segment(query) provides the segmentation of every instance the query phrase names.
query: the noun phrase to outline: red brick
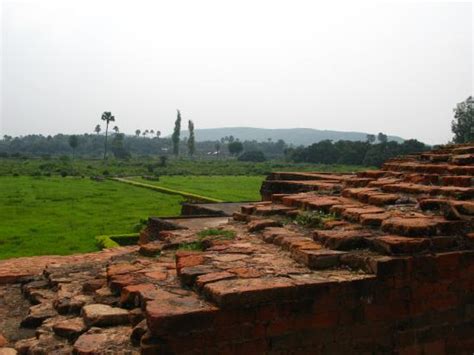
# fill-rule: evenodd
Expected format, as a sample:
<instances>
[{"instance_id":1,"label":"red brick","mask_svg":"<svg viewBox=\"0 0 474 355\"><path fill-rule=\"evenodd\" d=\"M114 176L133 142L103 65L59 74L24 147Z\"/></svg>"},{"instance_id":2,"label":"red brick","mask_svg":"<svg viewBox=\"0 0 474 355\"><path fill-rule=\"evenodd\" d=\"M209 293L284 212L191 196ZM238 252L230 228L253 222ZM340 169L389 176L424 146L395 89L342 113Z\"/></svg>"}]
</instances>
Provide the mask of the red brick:
<instances>
[{"instance_id":1,"label":"red brick","mask_svg":"<svg viewBox=\"0 0 474 355\"><path fill-rule=\"evenodd\" d=\"M371 241L376 249L381 250L389 254L409 254L422 252L428 250L430 246L430 242L429 239L423 238L412 238L397 236L383 236L381 237L372 238Z\"/></svg>"}]
</instances>

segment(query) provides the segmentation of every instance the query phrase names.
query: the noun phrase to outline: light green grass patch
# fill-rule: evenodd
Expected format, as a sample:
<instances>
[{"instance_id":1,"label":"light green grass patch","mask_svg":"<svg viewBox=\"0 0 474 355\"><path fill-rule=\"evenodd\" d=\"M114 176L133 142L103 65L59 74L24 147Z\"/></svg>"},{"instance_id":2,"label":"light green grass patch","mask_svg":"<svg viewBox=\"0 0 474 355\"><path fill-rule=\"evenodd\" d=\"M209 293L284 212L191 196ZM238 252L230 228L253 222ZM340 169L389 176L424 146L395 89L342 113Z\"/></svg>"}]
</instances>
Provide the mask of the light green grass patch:
<instances>
[{"instance_id":1,"label":"light green grass patch","mask_svg":"<svg viewBox=\"0 0 474 355\"><path fill-rule=\"evenodd\" d=\"M149 216L176 216L180 214L182 197L175 195L164 194L112 181L96 182L89 179L69 178L0 177L0 259L23 256L59 254L64 255L99 250L94 237L98 235L116 235L134 232L134 227L140 220Z\"/></svg>"},{"instance_id":2,"label":"light green grass patch","mask_svg":"<svg viewBox=\"0 0 474 355\"><path fill-rule=\"evenodd\" d=\"M264 176L162 176L159 181L150 181L137 177L129 179L148 184L196 194L229 202L256 201L260 201L260 189L262 182L265 178Z\"/></svg>"}]
</instances>

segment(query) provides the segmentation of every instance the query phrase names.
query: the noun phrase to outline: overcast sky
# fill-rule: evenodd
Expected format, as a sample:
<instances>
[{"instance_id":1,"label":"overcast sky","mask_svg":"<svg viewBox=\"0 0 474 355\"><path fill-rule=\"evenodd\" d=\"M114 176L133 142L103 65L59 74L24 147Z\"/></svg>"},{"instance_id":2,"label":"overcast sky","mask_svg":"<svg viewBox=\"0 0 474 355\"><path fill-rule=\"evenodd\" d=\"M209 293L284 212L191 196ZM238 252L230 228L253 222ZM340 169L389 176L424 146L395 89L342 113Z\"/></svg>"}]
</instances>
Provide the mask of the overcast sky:
<instances>
[{"instance_id":1,"label":"overcast sky","mask_svg":"<svg viewBox=\"0 0 474 355\"><path fill-rule=\"evenodd\" d=\"M160 130L165 134L171 131L177 108L181 109L184 120L193 119L197 128L244 126L275 128L303 127L346 131L383 132L408 138L417 138L428 143L445 143L451 138L450 123L454 105L473 93L473 11L471 2L449 3L406 2L398 3L353 2L318 5L315 1L218 1L64 0L0 0L2 16L2 103L0 133L14 135L92 132L104 110L112 111L122 132L132 133L136 128Z\"/></svg>"}]
</instances>

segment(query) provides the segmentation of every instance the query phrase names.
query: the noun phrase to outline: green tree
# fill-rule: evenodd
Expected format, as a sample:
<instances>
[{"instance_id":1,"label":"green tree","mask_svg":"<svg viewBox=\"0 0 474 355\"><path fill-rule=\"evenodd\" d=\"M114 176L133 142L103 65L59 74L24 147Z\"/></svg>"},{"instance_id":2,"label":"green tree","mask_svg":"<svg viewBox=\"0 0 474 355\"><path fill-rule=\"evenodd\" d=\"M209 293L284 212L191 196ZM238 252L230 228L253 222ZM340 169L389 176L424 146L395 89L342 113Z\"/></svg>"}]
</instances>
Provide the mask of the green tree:
<instances>
[{"instance_id":1,"label":"green tree","mask_svg":"<svg viewBox=\"0 0 474 355\"><path fill-rule=\"evenodd\" d=\"M369 144L373 144L376 140L376 136L372 134L367 134L366 137L366 139Z\"/></svg>"},{"instance_id":2,"label":"green tree","mask_svg":"<svg viewBox=\"0 0 474 355\"><path fill-rule=\"evenodd\" d=\"M141 131L142 130L139 129L135 130L135 133L136 137L139 137L141 133Z\"/></svg>"},{"instance_id":3,"label":"green tree","mask_svg":"<svg viewBox=\"0 0 474 355\"><path fill-rule=\"evenodd\" d=\"M100 134L101 130L101 126L98 124L97 124L94 130L97 135Z\"/></svg>"},{"instance_id":4,"label":"green tree","mask_svg":"<svg viewBox=\"0 0 474 355\"><path fill-rule=\"evenodd\" d=\"M188 152L191 157L194 155L195 151L195 139L194 128L194 124L192 120L188 120L188 125L189 137L187 142L188 148Z\"/></svg>"},{"instance_id":5,"label":"green tree","mask_svg":"<svg viewBox=\"0 0 474 355\"><path fill-rule=\"evenodd\" d=\"M111 144L111 148L112 152L117 159L128 159L130 156L130 152L126 149L124 145L124 141L125 135L122 133L119 133L115 134Z\"/></svg>"},{"instance_id":6,"label":"green tree","mask_svg":"<svg viewBox=\"0 0 474 355\"><path fill-rule=\"evenodd\" d=\"M113 129L113 130L117 135L119 132L119 127L118 126L114 126Z\"/></svg>"},{"instance_id":7,"label":"green tree","mask_svg":"<svg viewBox=\"0 0 474 355\"><path fill-rule=\"evenodd\" d=\"M474 98L471 96L464 101L457 104L454 110L454 118L451 124L452 131L454 135L453 140L454 143L466 143L474 141Z\"/></svg>"},{"instance_id":8,"label":"green tree","mask_svg":"<svg viewBox=\"0 0 474 355\"><path fill-rule=\"evenodd\" d=\"M239 141L234 141L230 143L229 142L228 147L229 153L232 155L236 155L240 154L243 150L243 144Z\"/></svg>"},{"instance_id":9,"label":"green tree","mask_svg":"<svg viewBox=\"0 0 474 355\"><path fill-rule=\"evenodd\" d=\"M177 118L175 122L175 125L173 133L171 138L172 140L173 150L173 154L177 156L179 155L180 132L181 128L181 115L179 110L177 110Z\"/></svg>"},{"instance_id":10,"label":"green tree","mask_svg":"<svg viewBox=\"0 0 474 355\"><path fill-rule=\"evenodd\" d=\"M106 123L106 130L104 148L104 158L103 156L104 162L107 156L108 140L108 127L110 122L115 122L115 117L110 113L112 112L104 112L101 117L102 121L105 121Z\"/></svg>"},{"instance_id":11,"label":"green tree","mask_svg":"<svg viewBox=\"0 0 474 355\"><path fill-rule=\"evenodd\" d=\"M388 139L387 135L386 135L381 132L379 134L378 132L377 138L379 142L380 143L385 144L383 143L387 143Z\"/></svg>"},{"instance_id":12,"label":"green tree","mask_svg":"<svg viewBox=\"0 0 474 355\"><path fill-rule=\"evenodd\" d=\"M73 135L69 136L69 144L72 149L73 153L73 160L75 156L75 151L79 144L79 139L77 135Z\"/></svg>"}]
</instances>

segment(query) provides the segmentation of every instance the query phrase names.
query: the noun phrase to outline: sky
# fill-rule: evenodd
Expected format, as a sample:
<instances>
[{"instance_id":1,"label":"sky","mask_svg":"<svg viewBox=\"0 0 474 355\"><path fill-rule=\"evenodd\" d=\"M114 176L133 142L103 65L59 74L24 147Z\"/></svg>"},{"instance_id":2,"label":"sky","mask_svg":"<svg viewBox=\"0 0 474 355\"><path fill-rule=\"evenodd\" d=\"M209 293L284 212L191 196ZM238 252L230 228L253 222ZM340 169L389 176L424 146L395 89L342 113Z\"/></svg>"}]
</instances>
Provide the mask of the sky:
<instances>
[{"instance_id":1,"label":"sky","mask_svg":"<svg viewBox=\"0 0 474 355\"><path fill-rule=\"evenodd\" d=\"M196 128L245 126L267 128L308 128L375 133L382 132L407 138L415 138L430 144L445 143L451 139L450 123L455 105L473 93L473 7L471 2L333 2L261 0L218 1L72 0L1 0L1 87L0 134L19 135L93 132L103 111L112 111L122 132L132 133L137 129L158 129L165 135L171 132L178 108L184 120L193 119Z\"/></svg>"}]
</instances>

